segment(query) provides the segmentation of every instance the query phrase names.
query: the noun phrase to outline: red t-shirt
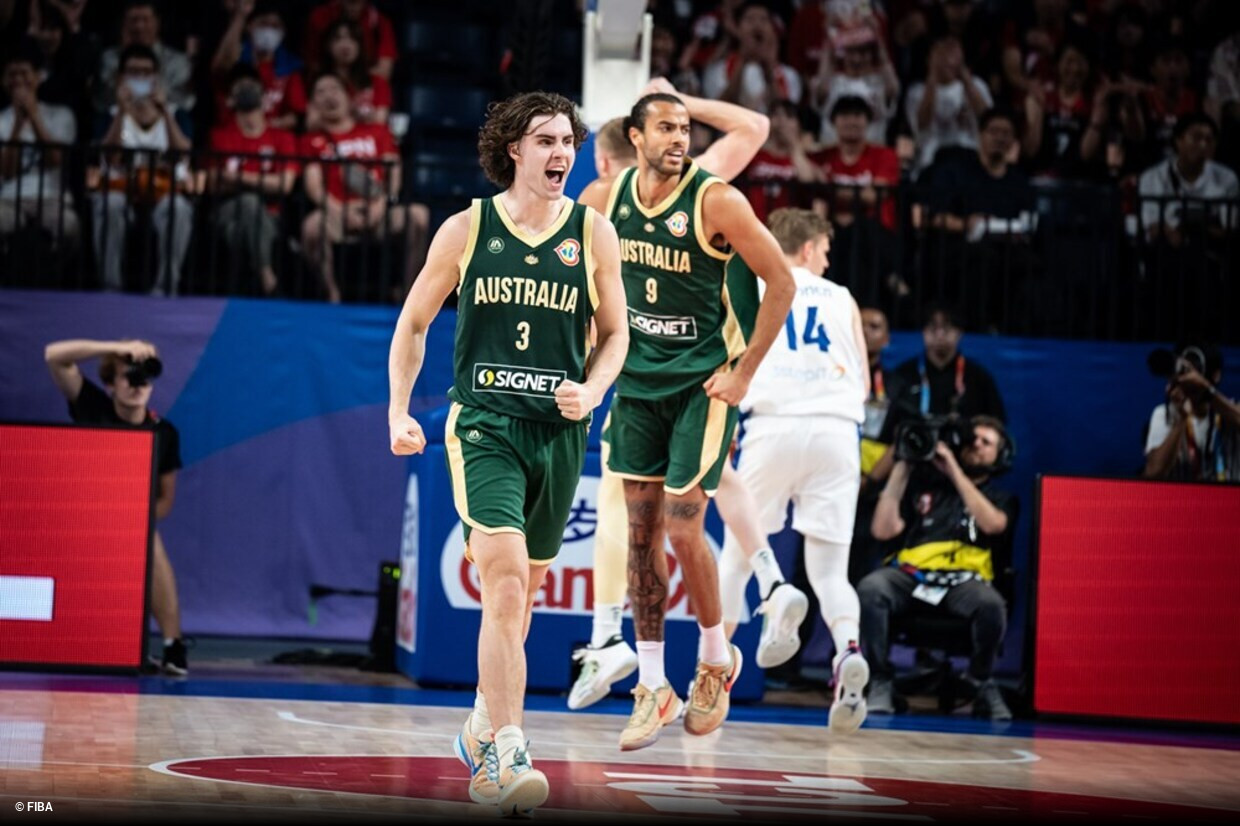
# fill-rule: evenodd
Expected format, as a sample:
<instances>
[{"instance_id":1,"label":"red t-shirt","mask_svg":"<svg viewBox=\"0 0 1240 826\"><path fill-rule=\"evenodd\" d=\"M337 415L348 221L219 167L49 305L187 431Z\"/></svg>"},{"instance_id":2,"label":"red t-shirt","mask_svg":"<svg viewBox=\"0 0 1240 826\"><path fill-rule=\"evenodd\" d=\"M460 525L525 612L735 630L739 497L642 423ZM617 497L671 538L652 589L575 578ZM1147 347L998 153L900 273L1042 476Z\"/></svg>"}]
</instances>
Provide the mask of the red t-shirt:
<instances>
[{"instance_id":1,"label":"red t-shirt","mask_svg":"<svg viewBox=\"0 0 1240 826\"><path fill-rule=\"evenodd\" d=\"M255 64L263 86L263 113L269 118L282 116L291 113L304 116L306 110L307 98L303 79L300 72L292 72L282 77L276 76L274 60L268 60ZM229 89L225 88L222 78L215 86L215 95L217 112L216 123L228 123L232 118L232 112L228 106Z\"/></svg>"},{"instance_id":2,"label":"red t-shirt","mask_svg":"<svg viewBox=\"0 0 1240 826\"><path fill-rule=\"evenodd\" d=\"M219 153L211 158L210 167L216 169L226 168L253 173L279 173L287 169L296 174L300 173L301 163L297 158L298 150L296 137L289 131L268 127L260 136L252 137L245 135L234 121L211 130L209 146L212 153ZM279 156L270 158L244 157L223 157L233 152L239 156L248 155ZM276 204L269 203L269 211L276 213Z\"/></svg>"},{"instance_id":3,"label":"red t-shirt","mask_svg":"<svg viewBox=\"0 0 1240 826\"><path fill-rule=\"evenodd\" d=\"M380 76L372 74L370 78L371 86L357 90L350 89L351 105L355 119L373 123L376 110L391 107L392 97L390 83Z\"/></svg>"},{"instance_id":4,"label":"red t-shirt","mask_svg":"<svg viewBox=\"0 0 1240 826\"><path fill-rule=\"evenodd\" d=\"M756 155L744 172L743 191L759 219L764 223L771 212L779 208L808 205L810 199L804 195L794 199L796 172L791 156L776 155L764 147ZM824 155L820 151L808 154L811 163L822 164Z\"/></svg>"},{"instance_id":5,"label":"red t-shirt","mask_svg":"<svg viewBox=\"0 0 1240 826\"><path fill-rule=\"evenodd\" d=\"M861 154L852 165L845 162L838 147L834 147L826 151L822 164L826 172L827 181L837 186L876 186L881 185L896 186L900 178L900 164L896 152L891 148L868 144ZM889 230L895 231L896 213L895 192L885 190L882 194L881 223ZM837 198L837 203L832 204L830 214L834 216L852 213L852 202L840 203Z\"/></svg>"},{"instance_id":6,"label":"red t-shirt","mask_svg":"<svg viewBox=\"0 0 1240 826\"><path fill-rule=\"evenodd\" d=\"M363 39L362 46L368 65L373 67L380 59L397 57L396 41L393 27L389 19L372 5L368 5L357 25L361 28ZM321 64L320 47L324 32L343 14L341 0L332 0L317 7L310 13L306 28L304 54L308 64L313 67Z\"/></svg>"},{"instance_id":7,"label":"red t-shirt","mask_svg":"<svg viewBox=\"0 0 1240 826\"><path fill-rule=\"evenodd\" d=\"M351 159L360 161L398 158L397 148L387 127L381 124L358 124L350 130L337 133L318 131L303 136L301 140L301 154L308 159L331 161L336 160ZM343 163L323 163L323 170L327 191L334 199L344 202L363 198L362 192L350 192L345 184ZM380 163L363 164L376 185L372 198L385 193L385 169Z\"/></svg>"}]
</instances>

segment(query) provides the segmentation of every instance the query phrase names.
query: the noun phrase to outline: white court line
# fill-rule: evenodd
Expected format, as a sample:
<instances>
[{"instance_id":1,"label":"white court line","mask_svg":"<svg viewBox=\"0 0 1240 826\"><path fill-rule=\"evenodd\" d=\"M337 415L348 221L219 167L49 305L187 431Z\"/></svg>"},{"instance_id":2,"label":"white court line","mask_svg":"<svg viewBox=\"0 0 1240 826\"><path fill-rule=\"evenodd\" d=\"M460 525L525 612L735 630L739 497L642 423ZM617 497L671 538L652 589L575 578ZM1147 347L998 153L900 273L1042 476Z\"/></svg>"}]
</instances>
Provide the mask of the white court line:
<instances>
[{"instance_id":1,"label":"white court line","mask_svg":"<svg viewBox=\"0 0 1240 826\"><path fill-rule=\"evenodd\" d=\"M1042 759L1030 750L1011 749L1016 758L991 758L969 759L946 758L940 759L930 758L832 757L842 763L887 763L944 765L1019 764L1038 762ZM288 711L278 711L279 718L288 722L324 727L416 737L455 739L458 735L350 725L309 719ZM538 738L538 744L569 748L593 750L614 753L617 747L592 743L576 743ZM786 754L763 753L763 758L821 763L824 755ZM642 753L680 754L692 754L679 748L664 748L656 746L642 749ZM754 752L731 752L711 750L709 755L731 757L753 757Z\"/></svg>"}]
</instances>

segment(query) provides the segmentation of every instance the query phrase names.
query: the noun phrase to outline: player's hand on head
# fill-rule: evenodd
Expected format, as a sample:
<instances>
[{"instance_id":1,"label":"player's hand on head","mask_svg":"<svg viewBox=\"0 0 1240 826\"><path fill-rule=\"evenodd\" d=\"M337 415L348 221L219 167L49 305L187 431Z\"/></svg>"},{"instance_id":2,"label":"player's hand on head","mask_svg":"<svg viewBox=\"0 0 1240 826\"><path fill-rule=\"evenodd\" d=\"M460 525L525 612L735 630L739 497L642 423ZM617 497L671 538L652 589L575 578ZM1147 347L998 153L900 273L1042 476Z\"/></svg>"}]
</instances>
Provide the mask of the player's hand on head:
<instances>
[{"instance_id":1,"label":"player's hand on head","mask_svg":"<svg viewBox=\"0 0 1240 826\"><path fill-rule=\"evenodd\" d=\"M748 390L749 381L736 371L732 371L725 373L715 373L702 385L709 398L722 400L730 406L738 406Z\"/></svg>"},{"instance_id":2,"label":"player's hand on head","mask_svg":"<svg viewBox=\"0 0 1240 826\"><path fill-rule=\"evenodd\" d=\"M642 96L653 94L677 94L677 90L670 81L663 77L656 77L651 79L643 90Z\"/></svg>"},{"instance_id":3,"label":"player's hand on head","mask_svg":"<svg viewBox=\"0 0 1240 826\"><path fill-rule=\"evenodd\" d=\"M421 427L417 421L407 414L403 414L390 419L389 423L390 433L390 445L393 455L409 455L421 453L426 445L426 439Z\"/></svg>"},{"instance_id":4,"label":"player's hand on head","mask_svg":"<svg viewBox=\"0 0 1240 826\"><path fill-rule=\"evenodd\" d=\"M556 387L555 396L557 406L562 416L573 421L579 421L585 418L599 404L600 400L592 390L585 385L568 380L564 380Z\"/></svg>"}]
</instances>

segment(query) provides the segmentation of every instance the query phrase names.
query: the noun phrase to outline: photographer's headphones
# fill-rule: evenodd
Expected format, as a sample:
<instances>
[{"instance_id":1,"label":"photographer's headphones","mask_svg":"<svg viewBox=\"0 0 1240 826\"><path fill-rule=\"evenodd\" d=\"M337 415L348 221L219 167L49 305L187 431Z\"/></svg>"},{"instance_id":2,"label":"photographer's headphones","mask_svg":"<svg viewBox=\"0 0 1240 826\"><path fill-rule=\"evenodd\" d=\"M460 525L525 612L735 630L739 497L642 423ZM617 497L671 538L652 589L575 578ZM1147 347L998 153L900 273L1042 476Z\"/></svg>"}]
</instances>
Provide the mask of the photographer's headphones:
<instances>
[{"instance_id":1,"label":"photographer's headphones","mask_svg":"<svg viewBox=\"0 0 1240 826\"><path fill-rule=\"evenodd\" d=\"M979 415L972 417L969 421L971 427L984 426L989 427L997 431L1001 437L1002 443L995 461L991 466L989 475L996 476L1011 470L1016 454L1016 444L1003 422L992 416Z\"/></svg>"}]
</instances>

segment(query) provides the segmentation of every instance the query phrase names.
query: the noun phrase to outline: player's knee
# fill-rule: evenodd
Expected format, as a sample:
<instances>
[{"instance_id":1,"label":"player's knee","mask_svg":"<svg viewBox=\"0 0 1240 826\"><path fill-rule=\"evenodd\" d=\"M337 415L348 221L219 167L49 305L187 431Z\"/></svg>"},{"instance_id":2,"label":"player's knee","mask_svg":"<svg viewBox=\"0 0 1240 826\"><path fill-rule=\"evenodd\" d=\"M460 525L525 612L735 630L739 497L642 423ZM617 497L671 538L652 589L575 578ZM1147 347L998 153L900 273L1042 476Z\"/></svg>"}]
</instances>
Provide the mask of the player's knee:
<instances>
[{"instance_id":1,"label":"player's knee","mask_svg":"<svg viewBox=\"0 0 1240 826\"><path fill-rule=\"evenodd\" d=\"M518 617L523 615L527 599L527 588L520 576L514 573L505 573L489 577L483 584L482 592L486 603L493 613L502 616L512 615Z\"/></svg>"}]
</instances>

